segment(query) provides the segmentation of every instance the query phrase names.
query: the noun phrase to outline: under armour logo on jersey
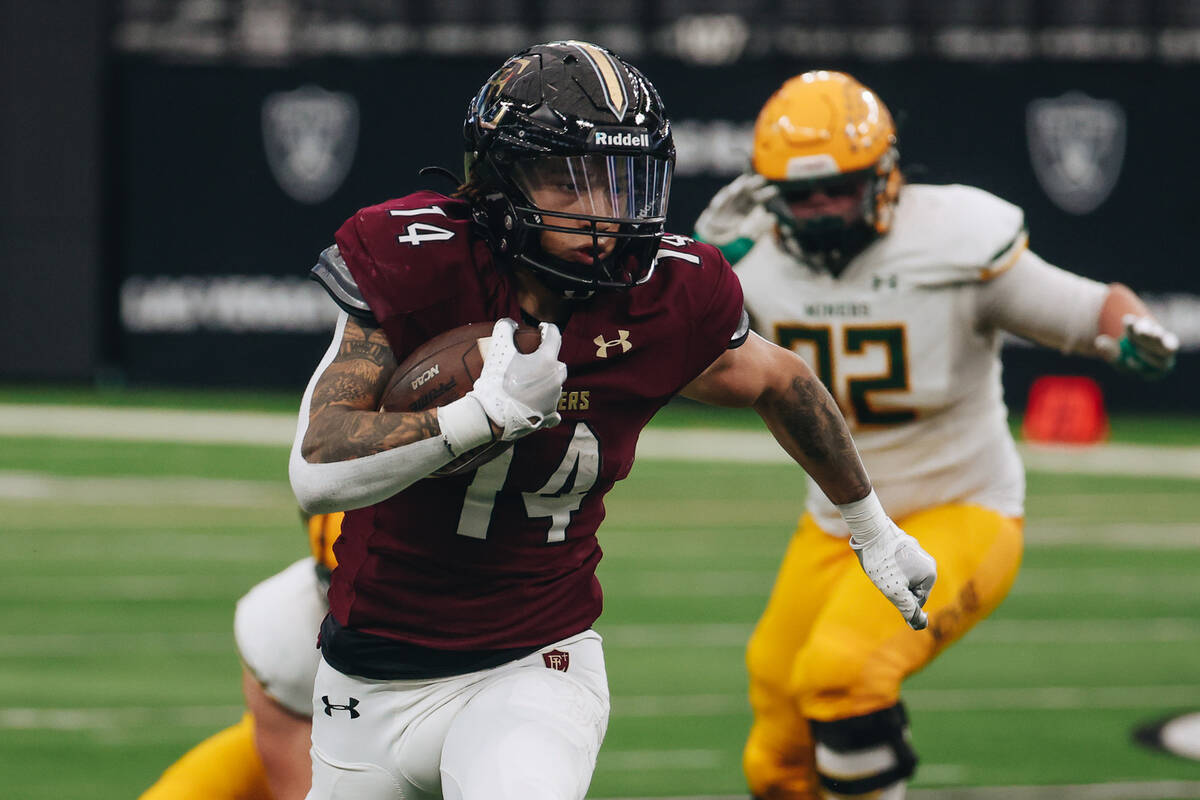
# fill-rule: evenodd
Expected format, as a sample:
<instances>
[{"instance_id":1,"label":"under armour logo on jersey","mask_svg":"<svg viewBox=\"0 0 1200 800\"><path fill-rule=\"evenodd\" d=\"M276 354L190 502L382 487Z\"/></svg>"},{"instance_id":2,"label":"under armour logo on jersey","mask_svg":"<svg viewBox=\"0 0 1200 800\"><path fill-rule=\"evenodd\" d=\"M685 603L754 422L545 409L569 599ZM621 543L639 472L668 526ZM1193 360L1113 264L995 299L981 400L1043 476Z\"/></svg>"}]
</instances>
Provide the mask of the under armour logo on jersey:
<instances>
[{"instance_id":1,"label":"under armour logo on jersey","mask_svg":"<svg viewBox=\"0 0 1200 800\"><path fill-rule=\"evenodd\" d=\"M629 334L628 330L618 329L618 339L609 340L605 340L602 334L595 337L593 341L598 347L596 354L597 358L608 358L608 348L620 346L622 353L628 352L633 346L628 340Z\"/></svg>"},{"instance_id":2,"label":"under armour logo on jersey","mask_svg":"<svg viewBox=\"0 0 1200 800\"><path fill-rule=\"evenodd\" d=\"M347 704L335 704L331 703L328 696L322 696L322 701L325 705L324 712L327 716L332 717L335 710L341 710L348 711L351 719L357 719L361 713L355 710L360 701L357 698L349 697Z\"/></svg>"},{"instance_id":3,"label":"under armour logo on jersey","mask_svg":"<svg viewBox=\"0 0 1200 800\"><path fill-rule=\"evenodd\" d=\"M567 652L555 649L542 654L543 659L546 667L554 670L566 672L569 667L570 654Z\"/></svg>"}]
</instances>

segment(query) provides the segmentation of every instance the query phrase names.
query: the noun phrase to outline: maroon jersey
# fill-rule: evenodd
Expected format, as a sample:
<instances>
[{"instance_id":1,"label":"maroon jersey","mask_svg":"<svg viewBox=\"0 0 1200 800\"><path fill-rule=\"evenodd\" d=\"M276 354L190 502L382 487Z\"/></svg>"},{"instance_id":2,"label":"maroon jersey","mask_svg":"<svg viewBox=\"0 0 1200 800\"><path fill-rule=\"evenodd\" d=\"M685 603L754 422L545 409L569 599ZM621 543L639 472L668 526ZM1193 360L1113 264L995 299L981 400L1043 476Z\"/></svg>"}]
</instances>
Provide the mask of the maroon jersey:
<instances>
[{"instance_id":1,"label":"maroon jersey","mask_svg":"<svg viewBox=\"0 0 1200 800\"><path fill-rule=\"evenodd\" d=\"M560 403L561 425L522 438L502 456L466 475L422 480L385 501L347 514L335 548L338 564L329 593L331 613L341 626L420 646L448 650L489 650L543 645L589 628L602 611L601 589L594 573L602 553L595 534L604 516L603 496L631 470L638 435L654 413L728 348L743 315L741 286L717 249L682 237L666 236L649 281L628 291L601 294L576 308L563 329L560 358L569 368ZM431 192L422 192L359 211L336 232L338 250L400 361L431 336L467 323L521 318L514 281L496 265L486 244L471 231L468 204Z\"/></svg>"}]
</instances>

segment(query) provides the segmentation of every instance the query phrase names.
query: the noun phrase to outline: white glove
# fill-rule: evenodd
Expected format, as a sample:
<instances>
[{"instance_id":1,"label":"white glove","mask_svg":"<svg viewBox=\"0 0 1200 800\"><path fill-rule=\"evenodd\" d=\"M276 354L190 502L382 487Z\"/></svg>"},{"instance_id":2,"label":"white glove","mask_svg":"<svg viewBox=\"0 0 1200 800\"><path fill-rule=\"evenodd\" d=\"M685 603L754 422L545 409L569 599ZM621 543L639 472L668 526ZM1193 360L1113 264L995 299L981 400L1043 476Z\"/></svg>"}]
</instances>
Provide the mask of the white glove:
<instances>
[{"instance_id":1,"label":"white glove","mask_svg":"<svg viewBox=\"0 0 1200 800\"><path fill-rule=\"evenodd\" d=\"M566 365L557 359L561 344L561 333L554 324L540 323L541 343L533 353L523 354L517 351L513 336L518 324L511 319L505 318L496 322L481 373L468 397L472 397L479 403L490 420L502 429L501 440L511 441L541 429L557 425L562 419L556 411L567 372Z\"/></svg>"},{"instance_id":2,"label":"white glove","mask_svg":"<svg viewBox=\"0 0 1200 800\"><path fill-rule=\"evenodd\" d=\"M1096 337L1095 346L1103 358L1119 371L1135 374L1148 379L1156 379L1165 376L1174 366L1179 345L1178 336L1168 331L1153 318L1127 314L1122 317L1125 332L1119 340L1103 334Z\"/></svg>"},{"instance_id":3,"label":"white glove","mask_svg":"<svg viewBox=\"0 0 1200 800\"><path fill-rule=\"evenodd\" d=\"M851 531L850 546L854 549L864 571L872 582L897 608L913 630L922 630L928 625L928 617L922 609L936 580L936 561L918 545L917 540L900 529L884 512L873 490L868 496L858 501L838 506L839 510Z\"/></svg>"},{"instance_id":4,"label":"white glove","mask_svg":"<svg viewBox=\"0 0 1200 800\"><path fill-rule=\"evenodd\" d=\"M696 236L703 241L721 247L729 244L740 238L755 239L771 226L770 216L752 214L779 193L778 188L756 173L747 173L739 176L718 191L698 218L695 227Z\"/></svg>"}]
</instances>

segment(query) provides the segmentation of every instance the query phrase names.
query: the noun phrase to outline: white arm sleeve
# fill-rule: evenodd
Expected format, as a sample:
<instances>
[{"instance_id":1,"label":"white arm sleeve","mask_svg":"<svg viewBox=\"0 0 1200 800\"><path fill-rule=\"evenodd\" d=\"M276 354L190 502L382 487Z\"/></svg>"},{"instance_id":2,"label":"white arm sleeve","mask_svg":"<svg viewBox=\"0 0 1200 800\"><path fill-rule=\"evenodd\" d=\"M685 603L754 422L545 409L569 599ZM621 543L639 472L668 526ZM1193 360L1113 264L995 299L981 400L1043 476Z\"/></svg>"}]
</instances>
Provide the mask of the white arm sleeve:
<instances>
[{"instance_id":1,"label":"white arm sleeve","mask_svg":"<svg viewBox=\"0 0 1200 800\"><path fill-rule=\"evenodd\" d=\"M450 462L455 457L443 436L432 437L371 455L340 462L324 463L310 463L302 456L302 445L308 426L312 394L319 379L338 352L348 315L343 311L339 315L332 343L309 382L300 407L298 424L289 462L289 477L296 499L305 511L316 514L360 508L386 499ZM475 403L471 398L461 398L445 408L465 401Z\"/></svg>"},{"instance_id":2,"label":"white arm sleeve","mask_svg":"<svg viewBox=\"0 0 1200 800\"><path fill-rule=\"evenodd\" d=\"M1020 255L1011 268L981 286L978 298L979 319L986 325L1005 330L1066 353L1094 354L1093 343L1098 332L1099 314L1108 292L1106 285L1055 267L1028 250Z\"/></svg>"}]
</instances>

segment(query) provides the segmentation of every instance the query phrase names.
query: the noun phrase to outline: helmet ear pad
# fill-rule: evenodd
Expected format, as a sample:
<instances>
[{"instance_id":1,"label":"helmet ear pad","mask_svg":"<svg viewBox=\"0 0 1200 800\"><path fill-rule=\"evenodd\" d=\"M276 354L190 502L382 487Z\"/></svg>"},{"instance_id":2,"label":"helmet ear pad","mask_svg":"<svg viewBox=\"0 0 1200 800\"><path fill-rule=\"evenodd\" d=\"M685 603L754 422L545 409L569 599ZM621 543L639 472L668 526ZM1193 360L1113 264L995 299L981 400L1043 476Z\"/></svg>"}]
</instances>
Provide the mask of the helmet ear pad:
<instances>
[{"instance_id":1,"label":"helmet ear pad","mask_svg":"<svg viewBox=\"0 0 1200 800\"><path fill-rule=\"evenodd\" d=\"M537 232L530 230L527 226L518 224L518 217L512 201L506 192L498 189L490 189L474 206L476 221L484 228L488 244L496 255L503 261L511 261L512 255L524 252Z\"/></svg>"},{"instance_id":2,"label":"helmet ear pad","mask_svg":"<svg viewBox=\"0 0 1200 800\"><path fill-rule=\"evenodd\" d=\"M877 234L882 235L890 231L903 180L903 176L899 168L899 154L897 148L893 146L880 160L876 167L878 177L875 178L871 187L873 208L869 221Z\"/></svg>"}]
</instances>

